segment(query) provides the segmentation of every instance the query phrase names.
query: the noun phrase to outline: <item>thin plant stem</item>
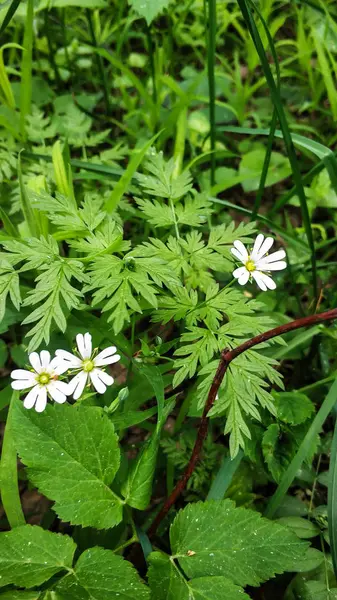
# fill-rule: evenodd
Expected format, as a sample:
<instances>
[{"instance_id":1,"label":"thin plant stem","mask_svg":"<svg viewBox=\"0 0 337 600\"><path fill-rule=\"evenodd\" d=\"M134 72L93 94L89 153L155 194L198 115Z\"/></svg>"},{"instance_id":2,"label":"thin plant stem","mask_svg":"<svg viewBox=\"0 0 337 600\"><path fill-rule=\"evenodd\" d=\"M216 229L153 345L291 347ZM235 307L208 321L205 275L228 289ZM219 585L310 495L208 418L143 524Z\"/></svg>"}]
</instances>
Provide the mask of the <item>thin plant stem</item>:
<instances>
[{"instance_id":1,"label":"thin plant stem","mask_svg":"<svg viewBox=\"0 0 337 600\"><path fill-rule=\"evenodd\" d=\"M26 116L30 114L31 109L32 89L32 59L33 37L33 27L34 5L33 0L28 0L27 5L27 13L25 22L25 26L23 42L23 49L21 70L20 103L20 132L23 140L26 140L27 136L25 128L26 122Z\"/></svg>"},{"instance_id":2,"label":"thin plant stem","mask_svg":"<svg viewBox=\"0 0 337 600\"><path fill-rule=\"evenodd\" d=\"M301 328L332 320L337 318L337 309L328 311L307 317L301 318L277 327L251 338L232 350L226 349L222 351L220 361L212 383L209 392L201 419L196 440L189 462L185 471L156 517L149 529L148 536L152 537L170 509L184 490L200 458L201 451L208 432L208 414L214 403L219 389L228 367L233 360L249 349L273 338ZM322 420L322 424L329 413L332 395L335 403L337 395L337 380L336 380L322 406L317 414L309 431ZM279 497L282 499L291 482L284 490L279 486L278 490L272 499L270 511L273 512L275 504L278 507ZM303 463L304 455L299 465Z\"/></svg>"},{"instance_id":3,"label":"thin plant stem","mask_svg":"<svg viewBox=\"0 0 337 600\"><path fill-rule=\"evenodd\" d=\"M274 138L277 122L277 113L274 107L270 128L270 132L268 138L267 147L260 179L259 186L256 196L252 214L251 218L254 222L259 211L265 186L269 168Z\"/></svg>"},{"instance_id":4,"label":"thin plant stem","mask_svg":"<svg viewBox=\"0 0 337 600\"><path fill-rule=\"evenodd\" d=\"M151 75L152 79L153 93L153 102L157 107L157 101L158 97L157 90L157 83L155 63L155 46L153 42L151 27L150 25L146 25L146 33L148 49L150 62Z\"/></svg>"},{"instance_id":5,"label":"thin plant stem","mask_svg":"<svg viewBox=\"0 0 337 600\"><path fill-rule=\"evenodd\" d=\"M104 98L107 114L110 114L110 110L111 108L110 104L108 84L105 69L104 69L102 57L98 54L96 54L96 58L98 69L102 83ZM92 42L92 45L96 48L98 48L97 40L94 27L91 13L91 9L86 9L86 13Z\"/></svg>"},{"instance_id":6,"label":"thin plant stem","mask_svg":"<svg viewBox=\"0 0 337 600\"><path fill-rule=\"evenodd\" d=\"M207 56L208 66L207 70L208 74L209 94L209 107L210 129L210 141L212 154L211 155L211 172L210 183L212 187L215 183L215 176L216 158L215 154L216 136L215 109L215 75L214 71L216 47L216 0L208 0L208 17L207 40Z\"/></svg>"}]
</instances>

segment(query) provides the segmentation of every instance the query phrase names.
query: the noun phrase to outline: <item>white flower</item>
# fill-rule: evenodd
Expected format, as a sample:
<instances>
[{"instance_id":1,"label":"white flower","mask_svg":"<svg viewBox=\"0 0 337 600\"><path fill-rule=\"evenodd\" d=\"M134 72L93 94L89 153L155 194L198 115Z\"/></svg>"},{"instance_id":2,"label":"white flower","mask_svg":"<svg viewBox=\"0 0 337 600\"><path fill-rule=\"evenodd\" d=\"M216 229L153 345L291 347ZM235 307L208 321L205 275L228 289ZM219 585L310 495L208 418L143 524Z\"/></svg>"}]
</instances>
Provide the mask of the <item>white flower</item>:
<instances>
[{"instance_id":1,"label":"white flower","mask_svg":"<svg viewBox=\"0 0 337 600\"><path fill-rule=\"evenodd\" d=\"M266 274L272 271L276 271L285 269L287 265L285 261L280 259L285 259L286 254L284 250L280 250L269 255L268 252L274 242L273 238L269 237L265 238L263 234L259 234L256 239L252 250L248 252L243 243L239 240L234 241L234 248L231 248L231 252L244 266L238 268L234 270L233 275L238 281L239 285L244 285L250 280L254 279L261 290L266 291L267 289L274 290L276 285L272 278Z\"/></svg>"},{"instance_id":2,"label":"white flower","mask_svg":"<svg viewBox=\"0 0 337 600\"><path fill-rule=\"evenodd\" d=\"M64 350L56 350L56 356L63 361L67 369L77 369L79 371L68 384L69 393L73 394L73 398L77 400L82 394L89 377L92 384L98 393L103 394L106 390L106 386L113 385L114 379L102 369L96 368L114 363L120 360L120 356L116 352L116 346L111 346L102 351L95 357L92 352L92 338L89 332L84 334L77 334L76 339L79 357Z\"/></svg>"},{"instance_id":3,"label":"white flower","mask_svg":"<svg viewBox=\"0 0 337 600\"><path fill-rule=\"evenodd\" d=\"M44 350L39 353L34 352L29 355L29 361L33 368L32 371L22 369L18 369L11 372L11 376L14 380L11 384L12 388L16 390L22 390L32 388L25 398L23 403L25 408L30 409L35 405L36 412L43 412L47 403L47 393L55 401L61 404L65 402L68 394L68 386L65 382L57 380L57 377L66 371L66 367L60 359L56 357L50 360L50 353Z\"/></svg>"}]
</instances>

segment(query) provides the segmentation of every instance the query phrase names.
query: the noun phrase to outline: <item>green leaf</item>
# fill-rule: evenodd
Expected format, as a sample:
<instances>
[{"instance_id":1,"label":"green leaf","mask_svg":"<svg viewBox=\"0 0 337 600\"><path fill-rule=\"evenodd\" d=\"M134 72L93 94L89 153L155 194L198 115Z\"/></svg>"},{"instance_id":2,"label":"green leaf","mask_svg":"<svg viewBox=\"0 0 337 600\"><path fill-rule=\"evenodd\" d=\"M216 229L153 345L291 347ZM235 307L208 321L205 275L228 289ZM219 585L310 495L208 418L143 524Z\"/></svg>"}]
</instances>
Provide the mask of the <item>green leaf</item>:
<instances>
[{"instance_id":1,"label":"green leaf","mask_svg":"<svg viewBox=\"0 0 337 600\"><path fill-rule=\"evenodd\" d=\"M8 294L12 302L17 310L20 310L21 298L18 274L16 272L6 260L3 260L0 269L0 320L1 322L5 314L6 306L6 301Z\"/></svg>"},{"instance_id":2,"label":"green leaf","mask_svg":"<svg viewBox=\"0 0 337 600\"><path fill-rule=\"evenodd\" d=\"M131 506L140 510L145 510L150 501L152 490L160 439L160 433L168 415L175 404L171 401L165 408L160 419L158 414L158 420L157 427L150 439L145 442L137 458L131 468L127 479L122 489L124 495L127 503Z\"/></svg>"},{"instance_id":3,"label":"green leaf","mask_svg":"<svg viewBox=\"0 0 337 600\"><path fill-rule=\"evenodd\" d=\"M91 9L98 8L107 8L107 1L105 0L47 0L43 0L42 6L40 6L40 9L45 8L65 8L69 6L75 6L81 8L87 8Z\"/></svg>"},{"instance_id":4,"label":"green leaf","mask_svg":"<svg viewBox=\"0 0 337 600\"><path fill-rule=\"evenodd\" d=\"M248 596L244 593L242 589L234 584L228 579L222 576L204 577L188 580L184 579L183 575L172 560L167 556L158 552L153 552L149 557L150 565L148 576L153 600L248 600Z\"/></svg>"},{"instance_id":5,"label":"green leaf","mask_svg":"<svg viewBox=\"0 0 337 600\"><path fill-rule=\"evenodd\" d=\"M292 533L285 528L263 518L255 511L235 507L233 501L225 500L220 502L208 501L210 502L192 504L178 513L170 529L170 538L172 551L185 575L190 578L208 576L225 576L238 585L250 585L257 586L261 582L292 568L295 560L301 559L307 546Z\"/></svg>"},{"instance_id":6,"label":"green leaf","mask_svg":"<svg viewBox=\"0 0 337 600\"><path fill-rule=\"evenodd\" d=\"M28 588L40 585L62 570L71 568L76 545L70 537L50 532L36 526L25 525L21 527L17 527L8 533L0 533L0 586L11 584Z\"/></svg>"},{"instance_id":7,"label":"green leaf","mask_svg":"<svg viewBox=\"0 0 337 600\"><path fill-rule=\"evenodd\" d=\"M192 179L190 173L185 170L180 175L176 175L175 170L175 162L173 158L167 161L165 161L162 151L158 153L153 149L143 166L145 170L151 173L151 175L146 175L138 173L136 176L141 186L147 194L174 200L177 200L188 193L192 188Z\"/></svg>"},{"instance_id":8,"label":"green leaf","mask_svg":"<svg viewBox=\"0 0 337 600\"><path fill-rule=\"evenodd\" d=\"M111 214L117 207L122 197L127 191L131 182L131 180L144 157L149 149L161 133L159 132L151 138L142 148L135 148L132 153L128 166L121 178L116 184L111 194L106 203L106 211Z\"/></svg>"},{"instance_id":9,"label":"green leaf","mask_svg":"<svg viewBox=\"0 0 337 600\"><path fill-rule=\"evenodd\" d=\"M304 394L295 391L293 392L274 392L273 394L278 418L284 422L296 425L303 423L306 420L312 415L315 409L314 405L310 399Z\"/></svg>"},{"instance_id":10,"label":"green leaf","mask_svg":"<svg viewBox=\"0 0 337 600\"><path fill-rule=\"evenodd\" d=\"M250 192L258 189L265 156L265 150L259 148L246 153L240 163L239 172L241 176L246 178L242 182L242 186L245 192ZM288 159L283 155L274 151L271 154L269 169L265 184L265 187L270 186L288 177L292 171Z\"/></svg>"},{"instance_id":11,"label":"green leaf","mask_svg":"<svg viewBox=\"0 0 337 600\"><path fill-rule=\"evenodd\" d=\"M38 600L40 597L40 592L38 591L27 591L12 590L5 592L2 594L0 594L0 600Z\"/></svg>"},{"instance_id":12,"label":"green leaf","mask_svg":"<svg viewBox=\"0 0 337 600\"><path fill-rule=\"evenodd\" d=\"M141 580L133 566L121 557L116 555L111 551L96 547L87 550L80 556L74 569L74 573L63 579L56 588L57 598L61 600L118 600L119 598L125 600L149 600L149 590Z\"/></svg>"},{"instance_id":13,"label":"green leaf","mask_svg":"<svg viewBox=\"0 0 337 600\"><path fill-rule=\"evenodd\" d=\"M34 411L27 411L19 401L14 405L13 416L13 429L18 452L28 469L29 478L38 489L49 498L55 501L54 509L61 519L78 525L95 527L101 529L112 527L122 521L122 502L110 488L112 482L119 466L120 456L117 437L112 424L99 408L64 405L49 405L43 414L39 414Z\"/></svg>"},{"instance_id":14,"label":"green leaf","mask_svg":"<svg viewBox=\"0 0 337 600\"><path fill-rule=\"evenodd\" d=\"M316 524L308 520L301 517L292 516L277 518L277 522L281 524L290 528L299 538L303 539L307 539L318 536L321 531Z\"/></svg>"},{"instance_id":15,"label":"green leaf","mask_svg":"<svg viewBox=\"0 0 337 600\"><path fill-rule=\"evenodd\" d=\"M148 25L166 8L170 5L171 0L129 0L129 4L138 12L138 14L146 19Z\"/></svg>"}]
</instances>

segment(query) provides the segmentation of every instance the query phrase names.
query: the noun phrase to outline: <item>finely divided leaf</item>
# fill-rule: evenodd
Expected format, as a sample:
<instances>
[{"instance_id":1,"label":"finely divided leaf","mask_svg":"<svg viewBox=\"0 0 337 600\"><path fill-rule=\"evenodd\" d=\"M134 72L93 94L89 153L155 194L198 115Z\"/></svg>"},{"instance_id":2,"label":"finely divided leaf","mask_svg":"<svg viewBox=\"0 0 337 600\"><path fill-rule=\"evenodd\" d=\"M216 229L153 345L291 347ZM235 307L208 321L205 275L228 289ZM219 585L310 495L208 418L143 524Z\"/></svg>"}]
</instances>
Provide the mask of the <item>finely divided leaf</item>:
<instances>
[{"instance_id":1,"label":"finely divided leaf","mask_svg":"<svg viewBox=\"0 0 337 600\"><path fill-rule=\"evenodd\" d=\"M185 574L188 578L223 576L242 586L249 585L255 586L277 574L293 568L295 560L301 559L307 546L286 528L261 517L259 513L242 508L235 508L233 501L225 500L220 502L208 501L210 502L192 504L180 512L174 521L170 531L171 548Z\"/></svg>"},{"instance_id":2,"label":"finely divided leaf","mask_svg":"<svg viewBox=\"0 0 337 600\"><path fill-rule=\"evenodd\" d=\"M38 489L49 498L55 501L54 509L61 519L78 525L95 527L101 529L113 527L122 520L122 502L110 488L112 482L119 467L120 455L117 438L112 424L99 408L67 405L48 405L44 413L40 414L24 409L22 403L18 401L14 407L13 420L13 428L17 450L24 463L28 466L29 478Z\"/></svg>"},{"instance_id":3,"label":"finely divided leaf","mask_svg":"<svg viewBox=\"0 0 337 600\"><path fill-rule=\"evenodd\" d=\"M2 264L0 268L0 320L1 322L5 314L6 306L6 301L8 294L12 302L17 310L20 310L21 299L18 274L16 272L7 261L2 261Z\"/></svg>"},{"instance_id":4,"label":"finely divided leaf","mask_svg":"<svg viewBox=\"0 0 337 600\"><path fill-rule=\"evenodd\" d=\"M81 555L74 569L74 574L64 578L56 588L58 600L149 600L149 590L140 578L132 565L121 557L116 555L111 551L96 547L87 550Z\"/></svg>"},{"instance_id":5,"label":"finely divided leaf","mask_svg":"<svg viewBox=\"0 0 337 600\"><path fill-rule=\"evenodd\" d=\"M0 534L0 586L11 584L28 588L40 585L62 570L71 568L76 545L71 538L65 535L58 534L47 531L37 526L25 525L8 532Z\"/></svg>"}]
</instances>

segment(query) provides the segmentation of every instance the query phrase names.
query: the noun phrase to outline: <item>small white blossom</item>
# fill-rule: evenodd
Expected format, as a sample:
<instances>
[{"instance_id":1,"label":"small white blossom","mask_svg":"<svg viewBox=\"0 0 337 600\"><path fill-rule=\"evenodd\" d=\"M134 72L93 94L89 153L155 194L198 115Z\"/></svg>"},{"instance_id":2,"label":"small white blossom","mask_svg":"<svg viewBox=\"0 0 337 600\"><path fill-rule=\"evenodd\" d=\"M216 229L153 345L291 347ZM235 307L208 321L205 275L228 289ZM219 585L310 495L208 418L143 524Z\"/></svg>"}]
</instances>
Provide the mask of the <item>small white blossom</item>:
<instances>
[{"instance_id":1,"label":"small white blossom","mask_svg":"<svg viewBox=\"0 0 337 600\"><path fill-rule=\"evenodd\" d=\"M25 398L23 403L25 408L30 409L34 406L37 412L43 412L47 403L47 393L55 401L61 404L65 402L68 394L68 387L66 383L58 380L58 376L65 372L67 368L63 361L56 357L50 360L50 353L44 350L39 353L34 352L29 355L29 361L33 368L31 371L22 369L18 369L11 372L11 376L14 381L11 382L12 389L21 390L32 388Z\"/></svg>"},{"instance_id":2,"label":"small white blossom","mask_svg":"<svg viewBox=\"0 0 337 600\"><path fill-rule=\"evenodd\" d=\"M261 290L267 291L267 289L274 290L276 285L272 278L266 274L271 272L285 269L287 265L285 261L280 259L285 259L286 254L284 250L280 250L269 255L268 252L274 242L273 238L269 237L265 238L263 234L259 234L256 238L252 251L248 251L242 242L239 240L234 241L234 248L230 248L232 253L244 266L238 268L234 270L233 275L238 281L239 285L245 285L250 280L254 279Z\"/></svg>"},{"instance_id":3,"label":"small white blossom","mask_svg":"<svg viewBox=\"0 0 337 600\"><path fill-rule=\"evenodd\" d=\"M98 393L103 394L106 390L106 386L113 385L114 378L98 367L100 367L114 363L120 360L120 356L116 352L116 346L110 346L95 356L92 351L92 337L89 332L83 335L79 333L76 337L77 346L79 357L64 350L56 350L56 356L63 361L67 369L74 369L79 371L68 384L69 394L73 394L73 397L76 401L81 396L89 378L92 384Z\"/></svg>"}]
</instances>

